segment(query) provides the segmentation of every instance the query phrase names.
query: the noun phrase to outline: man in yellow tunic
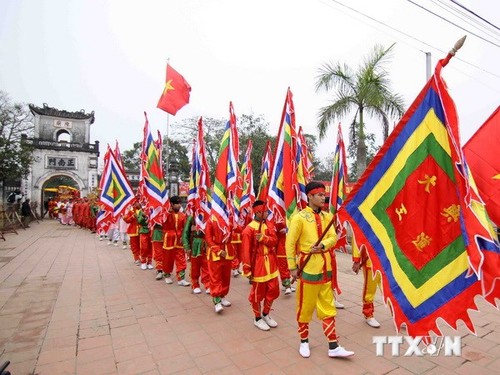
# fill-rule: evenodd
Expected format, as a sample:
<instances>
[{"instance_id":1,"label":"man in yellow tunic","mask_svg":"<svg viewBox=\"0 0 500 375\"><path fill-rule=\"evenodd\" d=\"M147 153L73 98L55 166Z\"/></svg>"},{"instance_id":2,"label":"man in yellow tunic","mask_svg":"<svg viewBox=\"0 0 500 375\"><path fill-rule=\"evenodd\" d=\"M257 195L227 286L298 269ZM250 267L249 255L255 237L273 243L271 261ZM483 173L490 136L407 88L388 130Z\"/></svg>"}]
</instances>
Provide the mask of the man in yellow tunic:
<instances>
[{"instance_id":1,"label":"man in yellow tunic","mask_svg":"<svg viewBox=\"0 0 500 375\"><path fill-rule=\"evenodd\" d=\"M306 185L305 191L308 198L308 206L292 217L289 226L285 244L289 268L293 279L298 280L296 298L298 330L301 341L299 348L300 355L305 358L310 357L309 339L309 324L312 319L312 315L315 309L318 317L322 321L323 331L329 343L328 356L333 357L348 357L355 354L338 345L335 327L336 310L334 304L334 298L332 286L332 251L337 239L334 226L327 228L332 218L332 213L322 211L325 198L325 185L319 182L313 181Z\"/></svg>"}]
</instances>

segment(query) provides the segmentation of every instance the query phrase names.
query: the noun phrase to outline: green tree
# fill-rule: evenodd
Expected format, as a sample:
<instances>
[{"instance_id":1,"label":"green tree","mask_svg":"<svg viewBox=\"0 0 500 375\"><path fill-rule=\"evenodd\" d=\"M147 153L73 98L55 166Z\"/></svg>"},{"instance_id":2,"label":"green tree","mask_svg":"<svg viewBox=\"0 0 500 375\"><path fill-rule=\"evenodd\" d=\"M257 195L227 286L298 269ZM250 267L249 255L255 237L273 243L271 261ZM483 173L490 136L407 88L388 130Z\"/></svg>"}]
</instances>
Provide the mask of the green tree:
<instances>
[{"instance_id":1,"label":"green tree","mask_svg":"<svg viewBox=\"0 0 500 375\"><path fill-rule=\"evenodd\" d=\"M239 162L243 161L244 156L249 138L252 140L253 148L251 156L255 182L260 176L260 170L267 140L273 138L269 135L268 130L269 124L262 115L244 114L238 117L237 122L240 149ZM204 137L208 163L210 171L211 181L213 181L221 141L227 123L227 119L216 119L208 117L203 119L203 123ZM178 140L190 150L197 135L199 117L192 117L194 118L184 119L179 123L172 126L174 137Z\"/></svg>"},{"instance_id":2,"label":"green tree","mask_svg":"<svg viewBox=\"0 0 500 375\"><path fill-rule=\"evenodd\" d=\"M177 140L169 139L168 145L164 136L163 144L162 157L165 168L167 168L166 164L167 162L167 146L168 148L168 161L171 166L175 166L178 171L178 175L180 179L185 180L189 178L190 166L190 161L188 155L188 149ZM137 171L140 165L140 154L142 150L142 142L137 142L133 144L132 149L126 150L122 153L122 159L126 170Z\"/></svg>"},{"instance_id":3,"label":"green tree","mask_svg":"<svg viewBox=\"0 0 500 375\"><path fill-rule=\"evenodd\" d=\"M213 182L213 175L215 171L220 144L224 131L227 120L221 119L216 119L208 117L202 119L207 162L210 170L211 179ZM196 139L198 131L198 124L199 116L184 119L177 123L173 124L172 129L172 138L174 138L190 152ZM189 153L189 163L191 160L191 153Z\"/></svg>"},{"instance_id":4,"label":"green tree","mask_svg":"<svg viewBox=\"0 0 500 375\"><path fill-rule=\"evenodd\" d=\"M0 91L0 159L2 162L0 170L0 181L3 185L12 181L17 181L28 174L32 161L32 147L22 142L22 136L32 137L34 128L33 121L33 116L25 104L17 103L13 103L7 93Z\"/></svg>"},{"instance_id":5,"label":"green tree","mask_svg":"<svg viewBox=\"0 0 500 375\"><path fill-rule=\"evenodd\" d=\"M357 144L356 138L354 138L354 141L351 141L348 146L346 152L347 159L352 161L348 169L349 179L351 181L356 181L357 177L363 172L358 173L358 166L356 162ZM366 148L366 160L368 165L379 150L380 146L377 146L375 134L371 133L367 133L365 136ZM356 125L350 126L354 129L356 129Z\"/></svg>"},{"instance_id":6,"label":"green tree","mask_svg":"<svg viewBox=\"0 0 500 375\"><path fill-rule=\"evenodd\" d=\"M164 164L167 169L167 156L168 158L168 166L171 168L176 168L178 172L178 177L184 181L189 179L190 171L190 159L188 155L188 151L187 147L183 145L177 140L169 139L167 144L166 138L165 136L163 143L164 146L162 155ZM168 148L168 157L167 154L167 146Z\"/></svg>"},{"instance_id":7,"label":"green tree","mask_svg":"<svg viewBox=\"0 0 500 375\"><path fill-rule=\"evenodd\" d=\"M269 123L264 119L263 115L256 116L252 114L248 115L243 114L239 119L238 126L240 145L240 161L243 161L247 146L248 140L252 140L252 151L251 158L253 167L254 183L255 189L258 189L258 184L259 184L262 165L262 159L266 150L267 140L271 139L271 144L275 143L275 138L271 137L268 132Z\"/></svg>"},{"instance_id":8,"label":"green tree","mask_svg":"<svg viewBox=\"0 0 500 375\"><path fill-rule=\"evenodd\" d=\"M140 155L142 148L142 142L138 142L134 143L131 149L123 151L122 154L122 158L124 166L126 170L135 171L139 170L140 162Z\"/></svg>"},{"instance_id":9,"label":"green tree","mask_svg":"<svg viewBox=\"0 0 500 375\"><path fill-rule=\"evenodd\" d=\"M357 139L356 150L356 178L367 167L367 151L365 129L365 115L379 119L382 123L384 141L388 137L389 129L389 118L400 118L404 112L404 101L400 95L391 93L390 82L385 66L391 56L394 44L386 49L379 45L375 46L371 53L355 71L345 63L327 63L320 68L316 83L316 92L334 90L334 98L331 104L320 109L318 127L320 139L324 138L330 125L347 116L354 111L354 120L350 123L359 125L354 130Z\"/></svg>"}]
</instances>

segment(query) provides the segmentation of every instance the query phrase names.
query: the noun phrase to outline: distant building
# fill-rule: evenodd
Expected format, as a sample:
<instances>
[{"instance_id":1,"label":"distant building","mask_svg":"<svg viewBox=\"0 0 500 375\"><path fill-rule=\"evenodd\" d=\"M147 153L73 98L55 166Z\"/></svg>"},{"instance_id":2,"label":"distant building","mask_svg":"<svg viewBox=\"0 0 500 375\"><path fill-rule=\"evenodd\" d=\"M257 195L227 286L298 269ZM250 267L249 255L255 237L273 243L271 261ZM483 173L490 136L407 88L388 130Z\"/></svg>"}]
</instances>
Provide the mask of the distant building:
<instances>
[{"instance_id":1,"label":"distant building","mask_svg":"<svg viewBox=\"0 0 500 375\"><path fill-rule=\"evenodd\" d=\"M94 111L87 113L83 110L75 112L71 112L50 107L46 103L41 108L30 103L29 107L34 117L34 135L32 139L23 135L22 142L33 147L33 162L30 173L22 182L21 187L25 196L38 203L38 207L43 207L43 203L48 199L48 194L45 194L44 189L50 180L59 176L69 177L80 191L80 196L85 196L98 186L98 172L99 142L90 143L90 127L95 121Z\"/></svg>"}]
</instances>

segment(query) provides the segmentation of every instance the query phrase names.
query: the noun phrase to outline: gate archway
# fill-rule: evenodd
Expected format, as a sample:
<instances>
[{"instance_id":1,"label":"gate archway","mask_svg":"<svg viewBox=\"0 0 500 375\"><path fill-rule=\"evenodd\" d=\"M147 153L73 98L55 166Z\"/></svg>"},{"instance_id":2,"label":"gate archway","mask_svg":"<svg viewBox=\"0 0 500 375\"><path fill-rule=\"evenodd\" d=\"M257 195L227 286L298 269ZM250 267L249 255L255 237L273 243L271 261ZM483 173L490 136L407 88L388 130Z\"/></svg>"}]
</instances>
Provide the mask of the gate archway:
<instances>
[{"instance_id":1,"label":"gate archway","mask_svg":"<svg viewBox=\"0 0 500 375\"><path fill-rule=\"evenodd\" d=\"M48 177L38 186L41 186L41 193L40 202L43 202L40 208L41 218L47 213L49 199L79 197L83 185L83 181L80 182L73 176L68 175L64 173L56 173Z\"/></svg>"}]
</instances>

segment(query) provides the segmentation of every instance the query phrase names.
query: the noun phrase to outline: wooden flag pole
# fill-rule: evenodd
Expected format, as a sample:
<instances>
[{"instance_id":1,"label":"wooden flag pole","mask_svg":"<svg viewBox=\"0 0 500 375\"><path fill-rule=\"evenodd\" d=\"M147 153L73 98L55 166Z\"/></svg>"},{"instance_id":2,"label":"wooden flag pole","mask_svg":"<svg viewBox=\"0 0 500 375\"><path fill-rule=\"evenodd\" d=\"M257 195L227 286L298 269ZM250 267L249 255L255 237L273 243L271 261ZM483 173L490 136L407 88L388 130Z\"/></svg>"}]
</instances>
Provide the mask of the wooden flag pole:
<instances>
[{"instance_id":1,"label":"wooden flag pole","mask_svg":"<svg viewBox=\"0 0 500 375\"><path fill-rule=\"evenodd\" d=\"M335 221L335 216L332 217L332 218L325 229L322 233L321 235L314 245L314 246L318 246L319 245L321 241L334 223ZM303 264L299 267L298 266L297 277L300 277L300 275L312 256L313 252L311 252L313 251L309 252L304 260Z\"/></svg>"}]
</instances>

